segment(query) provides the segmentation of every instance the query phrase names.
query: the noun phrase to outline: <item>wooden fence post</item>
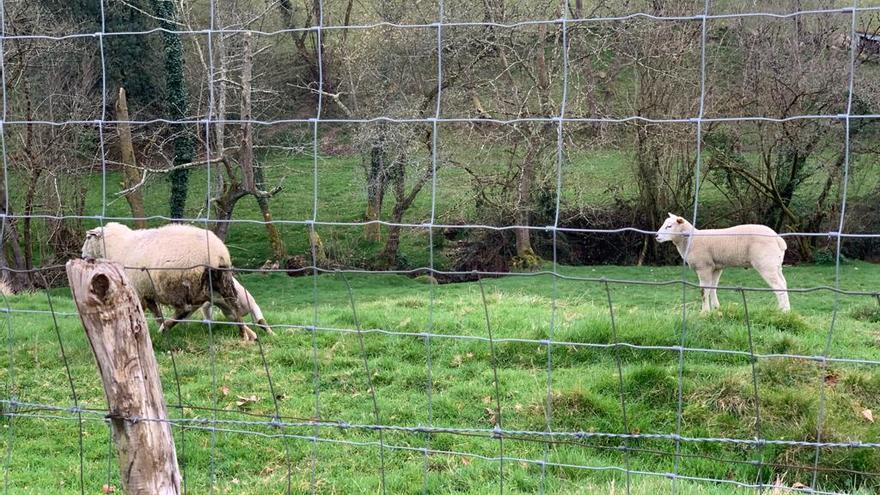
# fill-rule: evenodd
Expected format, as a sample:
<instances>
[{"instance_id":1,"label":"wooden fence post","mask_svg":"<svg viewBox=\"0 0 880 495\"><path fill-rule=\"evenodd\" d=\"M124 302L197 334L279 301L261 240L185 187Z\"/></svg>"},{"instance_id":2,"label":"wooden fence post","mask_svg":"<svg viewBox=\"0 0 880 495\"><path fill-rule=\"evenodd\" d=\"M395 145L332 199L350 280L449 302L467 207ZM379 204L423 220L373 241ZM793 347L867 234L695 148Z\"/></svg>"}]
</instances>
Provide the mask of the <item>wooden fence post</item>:
<instances>
[{"instance_id":1,"label":"wooden fence post","mask_svg":"<svg viewBox=\"0 0 880 495\"><path fill-rule=\"evenodd\" d=\"M87 260L74 259L65 265L74 299L89 341L97 362L108 404L112 433L118 456L123 492L127 495L180 495L180 476L170 423L166 422L167 414L159 376L158 367L145 318L137 296L130 284L120 264L104 260Z\"/></svg>"}]
</instances>

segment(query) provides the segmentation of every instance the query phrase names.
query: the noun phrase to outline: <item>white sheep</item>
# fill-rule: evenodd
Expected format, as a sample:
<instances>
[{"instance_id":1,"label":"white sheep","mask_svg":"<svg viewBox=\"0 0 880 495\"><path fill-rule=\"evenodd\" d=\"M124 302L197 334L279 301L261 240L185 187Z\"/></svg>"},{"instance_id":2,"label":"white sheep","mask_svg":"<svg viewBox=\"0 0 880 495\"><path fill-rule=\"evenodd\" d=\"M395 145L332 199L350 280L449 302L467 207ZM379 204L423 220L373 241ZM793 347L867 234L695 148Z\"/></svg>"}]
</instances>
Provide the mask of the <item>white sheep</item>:
<instances>
[{"instance_id":1,"label":"white sheep","mask_svg":"<svg viewBox=\"0 0 880 495\"><path fill-rule=\"evenodd\" d=\"M782 272L782 264L787 244L773 229L763 225L748 224L722 229L709 229L699 230L682 217L669 213L669 216L656 234L657 241L661 243L671 241L688 264L698 275L702 292L702 313L720 306L717 297L717 287L723 269L727 267L754 267L775 293L781 311L789 311L790 307L787 289L787 284Z\"/></svg>"},{"instance_id":2,"label":"white sheep","mask_svg":"<svg viewBox=\"0 0 880 495\"><path fill-rule=\"evenodd\" d=\"M213 302L232 320L240 324L241 335L247 341L256 340L256 334L242 322L242 316L248 313L238 309L236 283L231 271L231 257L225 245L214 233L191 225L173 224L157 228L133 230L122 224L113 222L88 231L82 249L83 258L104 258L121 263L126 269L126 274L140 297L142 306L150 310L160 322L160 332L170 329L180 320L185 319L206 302ZM176 312L171 320L164 319L159 308L162 304L174 307Z\"/></svg>"}]
</instances>

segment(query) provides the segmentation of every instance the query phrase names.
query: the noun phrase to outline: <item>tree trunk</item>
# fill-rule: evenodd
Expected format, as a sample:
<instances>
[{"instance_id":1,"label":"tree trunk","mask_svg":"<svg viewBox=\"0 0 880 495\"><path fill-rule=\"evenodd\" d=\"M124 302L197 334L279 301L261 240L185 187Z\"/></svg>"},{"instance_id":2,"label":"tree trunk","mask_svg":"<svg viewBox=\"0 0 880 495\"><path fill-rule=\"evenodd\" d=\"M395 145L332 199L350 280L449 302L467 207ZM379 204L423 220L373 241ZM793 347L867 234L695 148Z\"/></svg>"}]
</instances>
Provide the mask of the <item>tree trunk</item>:
<instances>
[{"instance_id":1,"label":"tree trunk","mask_svg":"<svg viewBox=\"0 0 880 495\"><path fill-rule=\"evenodd\" d=\"M636 123L636 143L635 170L638 188L638 201L637 210L642 216L645 222L644 226L650 229L657 227L656 222L666 214L659 211L663 206L658 194L661 170L658 161L658 156L659 151L655 149L646 124L642 123ZM640 263L657 257L657 244L653 242L647 242L643 247L640 257Z\"/></svg>"},{"instance_id":2,"label":"tree trunk","mask_svg":"<svg viewBox=\"0 0 880 495\"><path fill-rule=\"evenodd\" d=\"M26 271L26 264L23 252L22 253L20 240L15 222L4 218L2 227L6 234L2 241L9 250L10 257L13 263L13 269L19 270L11 277L15 282L13 289L16 291L31 289L33 285L30 272ZM6 215L12 215L12 210L10 207Z\"/></svg>"},{"instance_id":3,"label":"tree trunk","mask_svg":"<svg viewBox=\"0 0 880 495\"><path fill-rule=\"evenodd\" d=\"M309 231L310 246L313 252L313 260L316 267L321 267L326 264L327 258L322 239L312 225Z\"/></svg>"},{"instance_id":4,"label":"tree trunk","mask_svg":"<svg viewBox=\"0 0 880 495\"><path fill-rule=\"evenodd\" d=\"M517 196L515 206L515 221L519 227L515 231L517 257L533 257L534 253L530 241L530 229L524 228L530 224L531 202L531 192L533 188L535 175L538 143L534 142L540 137L534 136L523 159L517 191Z\"/></svg>"},{"instance_id":5,"label":"tree trunk","mask_svg":"<svg viewBox=\"0 0 880 495\"><path fill-rule=\"evenodd\" d=\"M370 157L370 163L367 172L367 200L366 221L370 222L380 220L386 184L386 173L385 168L387 157L387 153L385 147L385 141L384 130L380 130L380 136L371 148ZM374 241L379 241L381 238L381 226L378 222L365 225L364 235L367 240Z\"/></svg>"},{"instance_id":6,"label":"tree trunk","mask_svg":"<svg viewBox=\"0 0 880 495\"><path fill-rule=\"evenodd\" d=\"M34 243L32 237L32 229L31 227L34 202L39 179L42 173L42 167L34 162L34 167L29 175L28 188L25 195L24 214L22 221L22 228L24 244L24 253L25 269L29 270L33 270L33 249Z\"/></svg>"},{"instance_id":7,"label":"tree trunk","mask_svg":"<svg viewBox=\"0 0 880 495\"><path fill-rule=\"evenodd\" d=\"M172 121L184 120L188 115L188 95L184 71L183 49L179 34L175 32L178 27L173 23L177 20L175 0L157 0L157 14L162 20L159 24L166 30L162 33L166 55L165 66L166 88L168 95L168 115ZM170 204L170 216L174 219L184 218L188 187L189 168L182 168L173 171L168 175L171 183ZM192 132L187 125L173 129L176 136L174 140L174 166L194 162L194 149Z\"/></svg>"},{"instance_id":8,"label":"tree trunk","mask_svg":"<svg viewBox=\"0 0 880 495\"><path fill-rule=\"evenodd\" d=\"M242 170L244 187L248 192L256 193L254 174L253 127L251 122L252 108L252 77L253 61L252 38L251 33L245 33L243 37L243 59L241 71L241 93L240 110L242 141L241 140L239 161Z\"/></svg>"},{"instance_id":9,"label":"tree trunk","mask_svg":"<svg viewBox=\"0 0 880 495\"><path fill-rule=\"evenodd\" d=\"M214 232L221 240L225 241L227 237L234 209L237 203L240 199L249 193L242 188L236 176L235 172L228 159L224 157L222 161L228 179L222 185L222 191L213 199L213 203L215 211L215 218L218 220L214 227Z\"/></svg>"},{"instance_id":10,"label":"tree trunk","mask_svg":"<svg viewBox=\"0 0 880 495\"><path fill-rule=\"evenodd\" d=\"M403 215L410 205L411 201L407 202L405 187L406 177L406 170L405 159L401 158L396 160L391 166L389 170L389 178L393 187L395 202L394 208L392 212L391 222L393 225L389 229L389 235L382 252L379 257L388 268L395 267L397 264L400 236L400 228L397 224L401 223Z\"/></svg>"},{"instance_id":11,"label":"tree trunk","mask_svg":"<svg viewBox=\"0 0 880 495\"><path fill-rule=\"evenodd\" d=\"M21 249L21 243L17 228L14 220L9 218L14 214L11 204L7 204L7 197L5 188L0 188L0 208L6 206L5 217L0 224L0 229L4 234L0 241L3 245L5 252L0 254L8 257L12 264L13 269L18 270L17 272L8 274L8 280L12 281L13 289L17 291L29 289L33 286L30 273L26 271L26 263L24 255ZM0 167L0 184L6 184L4 172Z\"/></svg>"},{"instance_id":12,"label":"tree trunk","mask_svg":"<svg viewBox=\"0 0 880 495\"><path fill-rule=\"evenodd\" d=\"M31 271L33 267L33 245L31 224L32 220L33 206L38 182L43 170L41 165L34 157L34 138L33 123L29 122L25 129L23 152L25 159L31 169L28 175L28 185L25 196L22 224L22 230L24 242L23 249L23 265L16 263L20 269L28 270L25 274L30 285L33 280ZM33 120L32 104L29 90L29 86L26 82L23 87L25 102L25 110L28 121ZM16 237L15 248L21 247Z\"/></svg>"},{"instance_id":13,"label":"tree trunk","mask_svg":"<svg viewBox=\"0 0 880 495\"><path fill-rule=\"evenodd\" d=\"M116 117L119 122L117 129L119 140L121 162L126 165L123 166L124 188L129 191L125 196L130 206L135 222L135 226L139 229L146 228L143 194L140 188L132 189L140 182L133 145L131 130L129 120L130 120L125 89L120 86L116 106Z\"/></svg>"},{"instance_id":14,"label":"tree trunk","mask_svg":"<svg viewBox=\"0 0 880 495\"><path fill-rule=\"evenodd\" d=\"M251 122L252 103L253 55L252 38L250 33L245 33L244 38L242 71L241 76L242 95L241 99L242 139L240 151L240 164L242 171L245 190L254 195L260 209L266 227L273 258L280 261L285 258L286 252L281 235L276 225L272 221L272 216L269 204L269 198L265 185L265 179L262 167L256 166L253 148L253 126Z\"/></svg>"},{"instance_id":15,"label":"tree trunk","mask_svg":"<svg viewBox=\"0 0 880 495\"><path fill-rule=\"evenodd\" d=\"M389 229L388 237L382 251L379 256L384 268L395 268L398 263L398 256L400 241L400 234L401 228L396 225L392 225Z\"/></svg>"},{"instance_id":16,"label":"tree trunk","mask_svg":"<svg viewBox=\"0 0 880 495\"><path fill-rule=\"evenodd\" d=\"M120 264L107 261L89 261L77 259L67 262L66 269L75 302L99 369L107 401L111 429L118 457L123 492L128 495L179 495L181 491L180 475L171 428L168 418L158 368L147 324L138 298Z\"/></svg>"},{"instance_id":17,"label":"tree trunk","mask_svg":"<svg viewBox=\"0 0 880 495\"><path fill-rule=\"evenodd\" d=\"M229 55L225 37L222 33L216 36L216 41L219 63L219 78L216 95L216 101L215 117L217 120L214 124L214 129L215 141L214 152L218 154L224 154L225 146L225 120L227 111L228 89L227 83L229 75ZM219 10L223 12L224 8Z\"/></svg>"},{"instance_id":18,"label":"tree trunk","mask_svg":"<svg viewBox=\"0 0 880 495\"><path fill-rule=\"evenodd\" d=\"M278 228L272 221L272 216L269 204L269 196L263 193L265 190L265 182L263 174L263 169L260 165L254 168L256 184L260 191L255 196L266 226L267 232L274 260L281 261L286 257L286 251L283 239Z\"/></svg>"}]
</instances>

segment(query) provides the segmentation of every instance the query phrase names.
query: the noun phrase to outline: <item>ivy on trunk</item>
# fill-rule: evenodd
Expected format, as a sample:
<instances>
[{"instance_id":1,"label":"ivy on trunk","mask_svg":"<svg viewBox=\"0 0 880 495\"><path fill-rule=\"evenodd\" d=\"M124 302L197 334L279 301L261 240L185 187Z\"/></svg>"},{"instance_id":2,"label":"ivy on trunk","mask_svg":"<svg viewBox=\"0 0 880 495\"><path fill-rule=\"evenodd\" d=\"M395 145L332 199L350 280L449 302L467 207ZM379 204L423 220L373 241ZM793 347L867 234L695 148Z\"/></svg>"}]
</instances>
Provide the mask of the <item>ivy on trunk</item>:
<instances>
[{"instance_id":1,"label":"ivy on trunk","mask_svg":"<svg viewBox=\"0 0 880 495\"><path fill-rule=\"evenodd\" d=\"M186 118L188 111L188 95L184 71L183 49L179 34L175 32L176 7L173 0L155 0L157 13L161 20L165 50L165 75L166 81L168 118L174 122ZM181 168L172 171L168 176L171 184L170 201L170 216L175 219L182 218L184 214L188 187L189 169ZM183 126L176 134L174 141L174 166L193 162L194 158L193 136L188 126Z\"/></svg>"}]
</instances>

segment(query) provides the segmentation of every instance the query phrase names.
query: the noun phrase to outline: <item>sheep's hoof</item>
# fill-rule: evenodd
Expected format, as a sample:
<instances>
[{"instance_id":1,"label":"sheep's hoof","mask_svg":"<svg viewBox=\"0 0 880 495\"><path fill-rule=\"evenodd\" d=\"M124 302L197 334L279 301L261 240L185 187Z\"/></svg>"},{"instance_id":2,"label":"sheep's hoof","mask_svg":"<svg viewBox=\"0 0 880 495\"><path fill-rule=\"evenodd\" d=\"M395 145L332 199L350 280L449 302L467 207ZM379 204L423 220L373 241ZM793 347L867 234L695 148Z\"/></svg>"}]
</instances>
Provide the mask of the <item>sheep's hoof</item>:
<instances>
[{"instance_id":1,"label":"sheep's hoof","mask_svg":"<svg viewBox=\"0 0 880 495\"><path fill-rule=\"evenodd\" d=\"M244 341L248 342L257 341L257 334L247 326L242 326L241 335Z\"/></svg>"},{"instance_id":2,"label":"sheep's hoof","mask_svg":"<svg viewBox=\"0 0 880 495\"><path fill-rule=\"evenodd\" d=\"M264 319L262 319L257 321L257 325L261 328L265 330L268 335L272 336L276 335L275 334Z\"/></svg>"}]
</instances>

